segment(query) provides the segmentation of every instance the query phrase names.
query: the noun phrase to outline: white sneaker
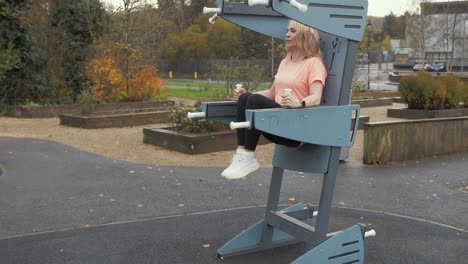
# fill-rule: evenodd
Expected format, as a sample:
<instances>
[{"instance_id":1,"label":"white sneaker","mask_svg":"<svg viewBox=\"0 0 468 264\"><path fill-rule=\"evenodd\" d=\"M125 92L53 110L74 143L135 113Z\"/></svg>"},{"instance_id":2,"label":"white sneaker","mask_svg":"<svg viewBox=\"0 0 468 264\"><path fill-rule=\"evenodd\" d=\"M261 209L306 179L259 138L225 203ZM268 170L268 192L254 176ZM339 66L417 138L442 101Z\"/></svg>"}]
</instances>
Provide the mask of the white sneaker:
<instances>
[{"instance_id":1,"label":"white sneaker","mask_svg":"<svg viewBox=\"0 0 468 264\"><path fill-rule=\"evenodd\" d=\"M235 166L237 166L240 161L242 154L245 151L242 149L238 148L232 158L230 166L224 170L221 174L224 178L225 177L224 175L229 173Z\"/></svg>"},{"instance_id":2,"label":"white sneaker","mask_svg":"<svg viewBox=\"0 0 468 264\"><path fill-rule=\"evenodd\" d=\"M255 152L248 152L241 149L238 149L236 153L233 157L232 161L229 167L220 174L227 179L239 179L245 177L251 173L257 170L260 166L256 159Z\"/></svg>"}]
</instances>

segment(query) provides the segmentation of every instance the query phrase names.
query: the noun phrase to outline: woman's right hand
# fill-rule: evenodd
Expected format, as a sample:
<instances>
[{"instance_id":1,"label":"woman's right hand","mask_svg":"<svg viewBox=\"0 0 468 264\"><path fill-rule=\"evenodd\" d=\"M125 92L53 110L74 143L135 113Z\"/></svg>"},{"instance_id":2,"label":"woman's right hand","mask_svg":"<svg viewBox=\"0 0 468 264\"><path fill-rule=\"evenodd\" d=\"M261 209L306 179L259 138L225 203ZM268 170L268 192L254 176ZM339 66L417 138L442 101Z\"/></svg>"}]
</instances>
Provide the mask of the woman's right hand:
<instances>
[{"instance_id":1,"label":"woman's right hand","mask_svg":"<svg viewBox=\"0 0 468 264\"><path fill-rule=\"evenodd\" d=\"M239 101L238 100L241 94L245 93L247 92L245 88L241 88L239 89L235 89L234 92L233 100L235 101Z\"/></svg>"}]
</instances>

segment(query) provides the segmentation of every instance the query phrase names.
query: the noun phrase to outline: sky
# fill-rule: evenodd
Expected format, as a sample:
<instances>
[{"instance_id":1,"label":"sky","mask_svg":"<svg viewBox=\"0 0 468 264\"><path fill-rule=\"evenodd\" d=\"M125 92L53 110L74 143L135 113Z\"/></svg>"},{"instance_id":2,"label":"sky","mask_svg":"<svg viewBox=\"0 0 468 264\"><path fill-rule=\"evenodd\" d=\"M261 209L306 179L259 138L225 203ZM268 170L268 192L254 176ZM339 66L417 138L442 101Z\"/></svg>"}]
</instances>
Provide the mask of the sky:
<instances>
[{"instance_id":1,"label":"sky","mask_svg":"<svg viewBox=\"0 0 468 264\"><path fill-rule=\"evenodd\" d=\"M408 0L368 0L369 5L368 8L368 16L372 16L383 17L390 14L390 12L392 12L397 16L401 15L406 11L412 9L412 1Z\"/></svg>"},{"instance_id":2,"label":"sky","mask_svg":"<svg viewBox=\"0 0 468 264\"><path fill-rule=\"evenodd\" d=\"M410 10L414 10L413 4L413 0L368 0L369 6L368 11L368 15L371 16L383 17L393 12L397 16L402 15L405 11ZM119 5L123 0L101 0L105 2L111 3L115 6ZM436 0L432 2L438 2L444 0ZM156 2L156 0L150 0L150 2ZM298 0L299 3L302 0ZM328 0L322 0L325 2Z\"/></svg>"}]
</instances>

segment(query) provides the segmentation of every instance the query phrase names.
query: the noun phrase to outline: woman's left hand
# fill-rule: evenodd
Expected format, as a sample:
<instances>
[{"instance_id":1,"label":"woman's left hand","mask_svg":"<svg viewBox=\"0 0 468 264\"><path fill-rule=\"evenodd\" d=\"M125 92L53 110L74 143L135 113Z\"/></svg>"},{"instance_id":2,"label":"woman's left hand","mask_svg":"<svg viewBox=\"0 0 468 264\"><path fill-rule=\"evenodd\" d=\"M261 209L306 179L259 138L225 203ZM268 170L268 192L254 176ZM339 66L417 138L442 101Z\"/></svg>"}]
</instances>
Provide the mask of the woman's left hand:
<instances>
[{"instance_id":1,"label":"woman's left hand","mask_svg":"<svg viewBox=\"0 0 468 264\"><path fill-rule=\"evenodd\" d=\"M282 95L282 99L281 103L283 107L294 108L300 108L302 105L301 101L299 99L295 97L291 94L286 94L288 95Z\"/></svg>"}]
</instances>

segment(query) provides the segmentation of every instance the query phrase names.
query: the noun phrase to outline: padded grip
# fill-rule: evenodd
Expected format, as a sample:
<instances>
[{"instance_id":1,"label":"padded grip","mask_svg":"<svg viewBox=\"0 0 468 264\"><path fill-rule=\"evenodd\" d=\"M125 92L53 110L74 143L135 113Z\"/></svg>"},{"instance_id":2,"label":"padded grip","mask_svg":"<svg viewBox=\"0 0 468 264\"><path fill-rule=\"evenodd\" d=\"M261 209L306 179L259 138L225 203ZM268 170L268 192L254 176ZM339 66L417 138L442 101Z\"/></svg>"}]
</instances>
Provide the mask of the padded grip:
<instances>
[{"instance_id":1,"label":"padded grip","mask_svg":"<svg viewBox=\"0 0 468 264\"><path fill-rule=\"evenodd\" d=\"M218 14L216 13L211 17L209 18L209 22L210 24L214 24L215 22L218 18Z\"/></svg>"},{"instance_id":2,"label":"padded grip","mask_svg":"<svg viewBox=\"0 0 468 264\"><path fill-rule=\"evenodd\" d=\"M303 4L300 3L295 0L290 0L290 5L295 8L297 8L300 12L304 13L306 12L308 8L307 5Z\"/></svg>"},{"instance_id":3,"label":"padded grip","mask_svg":"<svg viewBox=\"0 0 468 264\"><path fill-rule=\"evenodd\" d=\"M365 232L364 237L371 237L376 236L376 232L373 228L372 230Z\"/></svg>"},{"instance_id":4,"label":"padded grip","mask_svg":"<svg viewBox=\"0 0 468 264\"><path fill-rule=\"evenodd\" d=\"M188 111L187 116L189 119L196 118L205 118L206 116L207 115L203 112L189 112Z\"/></svg>"},{"instance_id":5,"label":"padded grip","mask_svg":"<svg viewBox=\"0 0 468 264\"><path fill-rule=\"evenodd\" d=\"M269 0L248 0L248 5L251 6L260 5L264 6L268 6L269 4Z\"/></svg>"},{"instance_id":6,"label":"padded grip","mask_svg":"<svg viewBox=\"0 0 468 264\"><path fill-rule=\"evenodd\" d=\"M212 8L204 7L203 10L203 14L214 13L221 13L221 8Z\"/></svg>"},{"instance_id":7,"label":"padded grip","mask_svg":"<svg viewBox=\"0 0 468 264\"><path fill-rule=\"evenodd\" d=\"M246 122L231 122L230 124L230 128L233 130L243 128L249 128L251 127L251 123L248 121L244 121Z\"/></svg>"}]
</instances>

